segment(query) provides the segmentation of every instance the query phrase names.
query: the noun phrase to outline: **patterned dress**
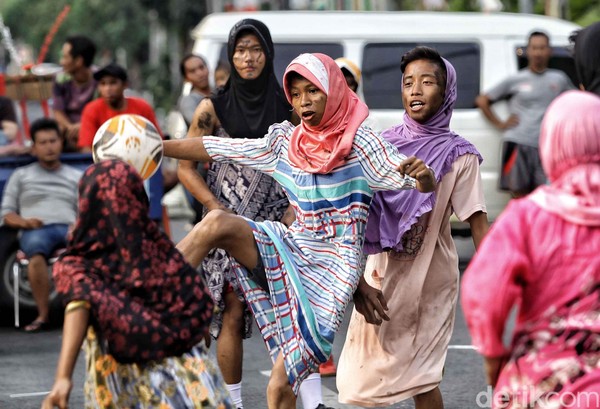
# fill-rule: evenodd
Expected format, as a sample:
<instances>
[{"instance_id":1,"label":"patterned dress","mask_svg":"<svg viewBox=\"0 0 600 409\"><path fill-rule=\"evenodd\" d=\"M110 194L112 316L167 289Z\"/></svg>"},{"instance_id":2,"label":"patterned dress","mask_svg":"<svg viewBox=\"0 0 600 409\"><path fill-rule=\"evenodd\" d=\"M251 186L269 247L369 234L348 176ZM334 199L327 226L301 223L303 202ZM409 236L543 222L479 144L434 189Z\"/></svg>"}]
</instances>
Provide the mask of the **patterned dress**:
<instances>
[{"instance_id":1,"label":"patterned dress","mask_svg":"<svg viewBox=\"0 0 600 409\"><path fill-rule=\"evenodd\" d=\"M87 376L84 385L85 409L142 408L149 409L186 408L229 409L233 407L220 372L203 343L199 344L183 355L166 358L159 362L152 362L145 364L120 364L110 354L106 353L106 346L97 337L93 328L89 327L85 343Z\"/></svg>"},{"instance_id":2,"label":"patterned dress","mask_svg":"<svg viewBox=\"0 0 600 409\"><path fill-rule=\"evenodd\" d=\"M288 206L288 200L281 186L270 176L248 167L243 167L233 163L226 163L212 162L206 177L206 181L212 192L219 201L239 215L252 220L261 221L268 220L277 221L281 219ZM221 249L213 249L203 261L202 268L206 281L216 306L210 329L212 337L217 338L222 326L224 305L224 294L228 289L228 285L235 292L239 300L245 302L244 295L236 279L230 259L225 251ZM244 315L244 338L250 337L252 329L252 313L247 309ZM229 137L223 128L218 128L216 134L220 137Z\"/></svg>"},{"instance_id":3,"label":"patterned dress","mask_svg":"<svg viewBox=\"0 0 600 409\"><path fill-rule=\"evenodd\" d=\"M600 277L600 227L574 224L541 208L529 197L517 200L512 200L485 238L463 277L461 292L461 299L466 319L474 344L482 355L489 357L506 357L508 361L501 371L494 392L492 407L509 409L534 408L600 408ZM519 306L511 347L505 348L503 336L509 315L514 304Z\"/></svg>"},{"instance_id":4,"label":"patterned dress","mask_svg":"<svg viewBox=\"0 0 600 409\"><path fill-rule=\"evenodd\" d=\"M314 174L303 171L290 162L287 154L289 142L294 126L287 121L271 126L265 138L253 140L232 140L225 143L218 137L204 137L204 146L215 161L233 162L259 170L270 175L283 186L296 213L296 220L289 229L281 223L272 221L256 222L249 219L265 269L270 291L266 292L250 279L247 270L232 260L241 287L273 359L282 351L288 377L296 394L302 380L330 356L334 336L342 321L345 309L355 290L364 265L362 248L370 202L375 191L416 187L414 179L402 177L396 169L405 156L398 153L397 149L366 128L359 128L345 164L326 174Z\"/></svg>"}]
</instances>

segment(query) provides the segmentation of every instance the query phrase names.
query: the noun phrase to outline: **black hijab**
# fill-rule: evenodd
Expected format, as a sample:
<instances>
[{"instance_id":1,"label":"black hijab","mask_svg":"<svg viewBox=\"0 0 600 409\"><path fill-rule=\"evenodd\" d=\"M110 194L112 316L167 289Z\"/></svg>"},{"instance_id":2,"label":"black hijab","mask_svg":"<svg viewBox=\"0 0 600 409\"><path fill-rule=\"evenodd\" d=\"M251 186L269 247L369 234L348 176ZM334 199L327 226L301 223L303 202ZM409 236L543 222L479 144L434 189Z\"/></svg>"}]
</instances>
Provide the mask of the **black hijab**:
<instances>
[{"instance_id":1,"label":"black hijab","mask_svg":"<svg viewBox=\"0 0 600 409\"><path fill-rule=\"evenodd\" d=\"M275 76L273 67L274 47L269 30L262 22L252 19L243 19L234 25L230 32L228 42L228 59L232 69L229 79L223 88L218 91L216 95L211 97L217 117L227 133L234 138L259 138L265 135L270 125L291 119L291 108L286 99L284 93ZM233 58L236 42L241 32L250 32L257 36L262 46L266 59L264 68L261 73L256 79L246 80L240 77L233 63Z\"/></svg>"},{"instance_id":2,"label":"black hijab","mask_svg":"<svg viewBox=\"0 0 600 409\"><path fill-rule=\"evenodd\" d=\"M583 29L577 34L575 44L575 60L577 72L580 80L586 90L594 93L600 96L600 22L597 22Z\"/></svg>"}]
</instances>

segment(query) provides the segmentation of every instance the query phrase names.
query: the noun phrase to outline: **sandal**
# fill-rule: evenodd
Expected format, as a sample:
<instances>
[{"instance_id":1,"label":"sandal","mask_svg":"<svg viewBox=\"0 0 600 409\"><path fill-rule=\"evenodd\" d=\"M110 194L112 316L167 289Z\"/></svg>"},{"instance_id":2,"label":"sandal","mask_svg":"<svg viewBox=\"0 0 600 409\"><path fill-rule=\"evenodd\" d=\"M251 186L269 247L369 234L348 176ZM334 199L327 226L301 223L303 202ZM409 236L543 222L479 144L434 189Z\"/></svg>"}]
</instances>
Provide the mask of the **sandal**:
<instances>
[{"instance_id":1,"label":"sandal","mask_svg":"<svg viewBox=\"0 0 600 409\"><path fill-rule=\"evenodd\" d=\"M49 322L47 322L40 320L36 319L31 323L24 328L24 331L30 333L35 333L49 330L50 326Z\"/></svg>"}]
</instances>

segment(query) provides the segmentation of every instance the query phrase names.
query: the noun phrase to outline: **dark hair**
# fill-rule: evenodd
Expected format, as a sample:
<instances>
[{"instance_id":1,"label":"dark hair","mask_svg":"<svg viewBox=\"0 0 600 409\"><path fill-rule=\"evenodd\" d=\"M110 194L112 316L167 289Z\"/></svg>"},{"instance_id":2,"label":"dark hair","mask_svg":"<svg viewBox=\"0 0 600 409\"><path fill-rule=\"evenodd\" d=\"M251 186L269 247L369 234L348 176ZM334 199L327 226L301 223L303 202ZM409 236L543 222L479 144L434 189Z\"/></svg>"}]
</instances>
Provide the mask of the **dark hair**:
<instances>
[{"instance_id":1,"label":"dark hair","mask_svg":"<svg viewBox=\"0 0 600 409\"><path fill-rule=\"evenodd\" d=\"M65 42L71 45L70 55L74 58L78 57L82 57L85 66L89 68L92 64L96 53L96 47L94 43L87 37L79 35L75 36L71 36L66 39Z\"/></svg>"},{"instance_id":2,"label":"dark hair","mask_svg":"<svg viewBox=\"0 0 600 409\"><path fill-rule=\"evenodd\" d=\"M550 44L550 39L548 34L544 32L539 30L535 30L530 33L528 37L528 45L533 37L539 37L537 36L545 37L547 41L548 44Z\"/></svg>"},{"instance_id":3,"label":"dark hair","mask_svg":"<svg viewBox=\"0 0 600 409\"><path fill-rule=\"evenodd\" d=\"M223 60L219 60L219 61L215 69L215 71L224 70L228 72L231 72L231 67L229 63L227 61Z\"/></svg>"},{"instance_id":4,"label":"dark hair","mask_svg":"<svg viewBox=\"0 0 600 409\"><path fill-rule=\"evenodd\" d=\"M57 121L51 118L43 117L38 119L31 123L29 130L32 141L35 142L36 135L38 131L45 130L52 130L56 131L57 135L61 138L61 135Z\"/></svg>"},{"instance_id":5,"label":"dark hair","mask_svg":"<svg viewBox=\"0 0 600 409\"><path fill-rule=\"evenodd\" d=\"M289 71L285 77L285 84L288 88L289 86L290 88L292 81L297 80L303 80L306 78L302 76L302 75L295 71ZM289 88L288 89L289 92Z\"/></svg>"},{"instance_id":6,"label":"dark hair","mask_svg":"<svg viewBox=\"0 0 600 409\"><path fill-rule=\"evenodd\" d=\"M401 59L401 71L404 72L409 63L419 60L427 60L438 66L441 77L437 81L441 81L444 86L442 87L444 90L447 80L447 71L445 63L438 51L432 48L424 46L417 46L404 54Z\"/></svg>"},{"instance_id":7,"label":"dark hair","mask_svg":"<svg viewBox=\"0 0 600 409\"><path fill-rule=\"evenodd\" d=\"M185 67L185 63L192 58L198 58L202 60L205 65L207 65L205 58L199 55L191 53L187 53L181 60L179 66L181 76L185 78L186 74Z\"/></svg>"}]
</instances>

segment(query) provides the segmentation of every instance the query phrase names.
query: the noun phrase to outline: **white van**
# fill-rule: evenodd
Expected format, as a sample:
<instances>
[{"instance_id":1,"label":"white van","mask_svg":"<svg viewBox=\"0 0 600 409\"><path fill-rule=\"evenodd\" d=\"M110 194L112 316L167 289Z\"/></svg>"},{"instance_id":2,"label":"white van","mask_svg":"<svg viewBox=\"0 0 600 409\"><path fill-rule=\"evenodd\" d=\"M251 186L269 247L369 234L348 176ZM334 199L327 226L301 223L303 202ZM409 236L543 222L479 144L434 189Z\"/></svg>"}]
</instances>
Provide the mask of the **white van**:
<instances>
[{"instance_id":1,"label":"white van","mask_svg":"<svg viewBox=\"0 0 600 409\"><path fill-rule=\"evenodd\" d=\"M252 18L262 21L269 27L275 46L275 71L280 82L286 65L301 52L321 52L335 58L344 56L357 63L363 74L362 94L379 127L384 129L401 121L402 115L400 59L403 53L418 45L432 46L453 64L458 74L458 98L451 125L451 129L474 143L485 159L481 169L490 221L494 220L507 203L509 196L497 189L501 148L501 134L487 122L474 103L476 96L527 64L524 53L528 35L531 31L541 30L549 34L555 52L550 66L562 69L576 82L572 58L567 50L569 34L580 27L572 23L543 16L505 13L493 14L446 12L341 12L315 11L300 12L280 11L282 12L217 13L208 15L192 32L194 43L193 51L206 57L210 68L214 69L220 59L226 61L226 45L229 31L236 22L244 18ZM497 103L494 107L501 115L506 113L506 106Z\"/></svg>"}]
</instances>

